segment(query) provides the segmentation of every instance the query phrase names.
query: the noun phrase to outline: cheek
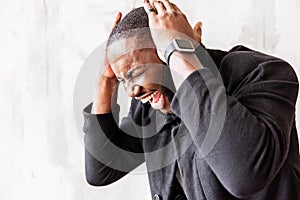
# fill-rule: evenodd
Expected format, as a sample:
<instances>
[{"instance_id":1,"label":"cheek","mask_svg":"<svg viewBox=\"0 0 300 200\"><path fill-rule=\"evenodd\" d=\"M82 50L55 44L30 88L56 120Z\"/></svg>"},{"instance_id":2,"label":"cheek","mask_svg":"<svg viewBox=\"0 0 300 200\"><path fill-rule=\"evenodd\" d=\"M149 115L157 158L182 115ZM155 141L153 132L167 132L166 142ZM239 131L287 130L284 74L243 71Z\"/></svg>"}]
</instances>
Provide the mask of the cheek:
<instances>
[{"instance_id":1,"label":"cheek","mask_svg":"<svg viewBox=\"0 0 300 200\"><path fill-rule=\"evenodd\" d=\"M159 83L162 82L164 72L163 67L164 66L159 65L155 66L155 65L151 67L147 72L147 77L151 78L149 77L151 77L152 80Z\"/></svg>"}]
</instances>

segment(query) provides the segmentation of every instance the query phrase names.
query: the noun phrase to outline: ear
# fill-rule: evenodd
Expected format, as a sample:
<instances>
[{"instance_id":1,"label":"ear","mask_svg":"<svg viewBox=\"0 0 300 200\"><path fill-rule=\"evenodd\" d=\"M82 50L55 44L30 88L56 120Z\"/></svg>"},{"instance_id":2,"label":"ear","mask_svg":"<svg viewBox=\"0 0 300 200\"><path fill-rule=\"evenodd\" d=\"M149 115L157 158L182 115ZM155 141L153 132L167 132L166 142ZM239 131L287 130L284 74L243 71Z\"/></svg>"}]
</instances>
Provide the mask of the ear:
<instances>
[{"instance_id":1,"label":"ear","mask_svg":"<svg viewBox=\"0 0 300 200\"><path fill-rule=\"evenodd\" d=\"M194 36L197 42L201 43L202 35L202 22L201 21L197 22L197 23L194 27L193 32L194 30Z\"/></svg>"}]
</instances>

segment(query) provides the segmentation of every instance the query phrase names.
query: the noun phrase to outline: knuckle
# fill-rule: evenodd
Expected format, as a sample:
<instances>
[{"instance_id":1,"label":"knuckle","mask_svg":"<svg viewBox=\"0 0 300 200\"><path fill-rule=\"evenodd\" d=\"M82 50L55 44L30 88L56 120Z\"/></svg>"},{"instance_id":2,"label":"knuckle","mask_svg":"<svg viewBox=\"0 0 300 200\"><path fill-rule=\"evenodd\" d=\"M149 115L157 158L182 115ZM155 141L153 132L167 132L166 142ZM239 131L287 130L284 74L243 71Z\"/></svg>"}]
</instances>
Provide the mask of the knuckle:
<instances>
[{"instance_id":1,"label":"knuckle","mask_svg":"<svg viewBox=\"0 0 300 200\"><path fill-rule=\"evenodd\" d=\"M172 13L173 15L177 17L180 13L177 13L179 12L174 10Z\"/></svg>"},{"instance_id":2,"label":"knuckle","mask_svg":"<svg viewBox=\"0 0 300 200\"><path fill-rule=\"evenodd\" d=\"M164 18L168 18L169 16L169 14L167 12L163 12L163 14L162 12L160 16Z\"/></svg>"}]
</instances>

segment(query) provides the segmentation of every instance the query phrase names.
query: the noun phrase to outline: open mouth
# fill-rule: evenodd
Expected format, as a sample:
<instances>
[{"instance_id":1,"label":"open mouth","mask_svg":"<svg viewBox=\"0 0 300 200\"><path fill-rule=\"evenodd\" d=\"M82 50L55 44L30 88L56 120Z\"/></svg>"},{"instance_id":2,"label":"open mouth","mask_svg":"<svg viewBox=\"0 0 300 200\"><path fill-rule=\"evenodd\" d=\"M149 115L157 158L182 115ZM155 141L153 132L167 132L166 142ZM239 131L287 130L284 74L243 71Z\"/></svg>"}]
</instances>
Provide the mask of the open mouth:
<instances>
[{"instance_id":1,"label":"open mouth","mask_svg":"<svg viewBox=\"0 0 300 200\"><path fill-rule=\"evenodd\" d=\"M148 102L152 104L153 103L157 103L160 99L162 94L158 91L156 91L148 95L142 99L141 100L142 103L146 103Z\"/></svg>"}]
</instances>

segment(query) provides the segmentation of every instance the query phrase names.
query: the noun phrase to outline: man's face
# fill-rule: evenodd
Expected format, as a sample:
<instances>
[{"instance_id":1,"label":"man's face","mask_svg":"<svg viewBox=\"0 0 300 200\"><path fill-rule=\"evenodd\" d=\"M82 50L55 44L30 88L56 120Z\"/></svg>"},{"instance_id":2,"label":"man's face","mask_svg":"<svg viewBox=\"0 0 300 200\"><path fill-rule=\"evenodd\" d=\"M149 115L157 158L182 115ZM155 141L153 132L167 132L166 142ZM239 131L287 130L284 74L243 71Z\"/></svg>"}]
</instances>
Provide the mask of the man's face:
<instances>
[{"instance_id":1,"label":"man's face","mask_svg":"<svg viewBox=\"0 0 300 200\"><path fill-rule=\"evenodd\" d=\"M166 94L166 88L162 85L164 70L164 66L163 64L157 55L155 48L150 49L134 50L129 51L117 58L111 65L114 72L118 80L123 83L125 89L128 95L129 96L137 99L145 103L149 102L154 109L160 110L164 113L170 113L170 102ZM127 45L132 44L132 42L128 42Z\"/></svg>"}]
</instances>

